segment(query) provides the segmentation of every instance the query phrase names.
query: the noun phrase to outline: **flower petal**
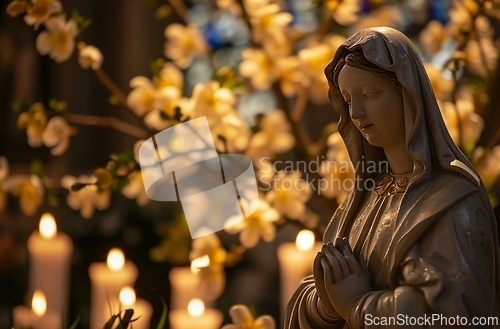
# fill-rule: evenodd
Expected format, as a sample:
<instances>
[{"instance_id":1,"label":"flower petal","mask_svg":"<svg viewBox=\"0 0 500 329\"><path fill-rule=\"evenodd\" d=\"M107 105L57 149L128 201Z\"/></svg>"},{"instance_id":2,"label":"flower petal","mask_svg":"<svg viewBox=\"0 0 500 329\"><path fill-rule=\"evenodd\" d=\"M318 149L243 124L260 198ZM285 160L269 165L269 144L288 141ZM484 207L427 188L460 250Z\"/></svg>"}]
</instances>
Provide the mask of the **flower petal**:
<instances>
[{"instance_id":1,"label":"flower petal","mask_svg":"<svg viewBox=\"0 0 500 329\"><path fill-rule=\"evenodd\" d=\"M244 325L253 322L253 318L247 306L236 304L238 305L234 305L230 308L229 313L234 324L240 328Z\"/></svg>"}]
</instances>

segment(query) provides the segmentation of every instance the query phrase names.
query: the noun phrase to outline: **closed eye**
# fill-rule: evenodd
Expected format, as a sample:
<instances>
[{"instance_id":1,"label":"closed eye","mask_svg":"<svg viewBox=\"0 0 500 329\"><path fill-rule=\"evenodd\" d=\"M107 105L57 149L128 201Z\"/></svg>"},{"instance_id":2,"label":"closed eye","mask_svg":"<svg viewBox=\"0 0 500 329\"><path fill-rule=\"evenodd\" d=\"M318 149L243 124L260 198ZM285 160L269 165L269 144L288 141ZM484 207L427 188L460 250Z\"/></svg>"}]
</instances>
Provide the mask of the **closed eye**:
<instances>
[{"instance_id":1,"label":"closed eye","mask_svg":"<svg viewBox=\"0 0 500 329\"><path fill-rule=\"evenodd\" d=\"M364 96L368 98L370 98L375 97L378 93L379 92L376 92L372 93L366 93Z\"/></svg>"}]
</instances>

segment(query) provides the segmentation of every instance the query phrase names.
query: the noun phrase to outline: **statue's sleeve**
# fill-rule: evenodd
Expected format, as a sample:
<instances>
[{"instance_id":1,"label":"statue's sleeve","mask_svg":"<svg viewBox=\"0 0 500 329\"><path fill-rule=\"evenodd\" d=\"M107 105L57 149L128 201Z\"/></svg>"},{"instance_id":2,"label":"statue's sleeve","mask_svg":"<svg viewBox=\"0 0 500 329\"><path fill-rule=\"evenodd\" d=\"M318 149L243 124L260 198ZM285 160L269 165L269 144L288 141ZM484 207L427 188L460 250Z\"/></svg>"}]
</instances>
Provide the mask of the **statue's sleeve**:
<instances>
[{"instance_id":1,"label":"statue's sleeve","mask_svg":"<svg viewBox=\"0 0 500 329\"><path fill-rule=\"evenodd\" d=\"M338 329L343 328L347 325L345 321L342 317L334 318L330 317L328 314L324 313L323 309L319 304L320 302L316 292L314 277L312 275L307 277L303 280L290 301L287 308L283 328L286 329Z\"/></svg>"},{"instance_id":2,"label":"statue's sleeve","mask_svg":"<svg viewBox=\"0 0 500 329\"><path fill-rule=\"evenodd\" d=\"M424 234L418 238L400 263L397 272L399 284L394 290L373 291L365 295L350 307L347 321L350 328L373 328L381 325L388 328L439 328L449 326L454 327L465 324L464 328L498 328L499 312L497 291L498 279L497 246L493 237L493 218L486 212L479 196L472 195L458 205L454 206L432 224ZM476 324L480 316L484 322L487 317L492 317L490 324Z\"/></svg>"}]
</instances>

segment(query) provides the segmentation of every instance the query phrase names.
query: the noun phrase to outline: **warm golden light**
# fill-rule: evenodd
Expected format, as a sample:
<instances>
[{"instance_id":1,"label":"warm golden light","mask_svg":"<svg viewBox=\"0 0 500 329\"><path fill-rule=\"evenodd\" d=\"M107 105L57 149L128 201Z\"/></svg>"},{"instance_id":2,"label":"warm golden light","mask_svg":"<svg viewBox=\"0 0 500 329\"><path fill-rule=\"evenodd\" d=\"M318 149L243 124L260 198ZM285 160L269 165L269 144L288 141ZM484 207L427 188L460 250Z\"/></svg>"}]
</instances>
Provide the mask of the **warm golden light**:
<instances>
[{"instance_id":1,"label":"warm golden light","mask_svg":"<svg viewBox=\"0 0 500 329\"><path fill-rule=\"evenodd\" d=\"M304 251L309 250L312 248L315 242L315 237L313 232L308 230L301 230L298 234L296 240L296 244L297 248Z\"/></svg>"},{"instance_id":2,"label":"warm golden light","mask_svg":"<svg viewBox=\"0 0 500 329\"><path fill-rule=\"evenodd\" d=\"M191 300L188 305L188 313L192 316L197 317L201 316L204 312L205 307L203 302L201 299L195 298Z\"/></svg>"},{"instance_id":3,"label":"warm golden light","mask_svg":"<svg viewBox=\"0 0 500 329\"><path fill-rule=\"evenodd\" d=\"M32 300L32 309L35 314L40 317L43 316L46 312L47 307L46 300L45 296L43 292L39 290L35 290Z\"/></svg>"},{"instance_id":4,"label":"warm golden light","mask_svg":"<svg viewBox=\"0 0 500 329\"><path fill-rule=\"evenodd\" d=\"M210 259L208 255L207 255L194 259L191 263L191 270L194 274L195 273L199 272L201 268L208 267L210 264Z\"/></svg>"},{"instance_id":5,"label":"warm golden light","mask_svg":"<svg viewBox=\"0 0 500 329\"><path fill-rule=\"evenodd\" d=\"M57 233L57 228L56 223L52 214L48 213L44 213L41 218L39 225L39 229L40 233L41 236L46 239L50 239L54 237Z\"/></svg>"},{"instance_id":6,"label":"warm golden light","mask_svg":"<svg viewBox=\"0 0 500 329\"><path fill-rule=\"evenodd\" d=\"M115 271L117 271L123 268L125 261L123 252L119 249L118 248L114 248L110 250L110 251L107 258L107 264L109 268Z\"/></svg>"},{"instance_id":7,"label":"warm golden light","mask_svg":"<svg viewBox=\"0 0 500 329\"><path fill-rule=\"evenodd\" d=\"M119 295L119 299L121 303L124 307L130 307L135 304L136 298L136 297L134 289L128 286L121 289Z\"/></svg>"}]
</instances>

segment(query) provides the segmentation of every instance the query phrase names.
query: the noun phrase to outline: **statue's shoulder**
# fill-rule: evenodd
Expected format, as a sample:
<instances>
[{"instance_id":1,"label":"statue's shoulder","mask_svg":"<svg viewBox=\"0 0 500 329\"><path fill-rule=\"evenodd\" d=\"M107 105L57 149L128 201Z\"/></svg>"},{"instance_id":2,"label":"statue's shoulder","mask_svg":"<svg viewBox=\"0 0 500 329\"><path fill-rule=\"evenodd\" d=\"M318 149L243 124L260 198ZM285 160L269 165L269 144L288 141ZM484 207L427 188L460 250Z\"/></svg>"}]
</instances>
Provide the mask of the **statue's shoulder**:
<instances>
[{"instance_id":1,"label":"statue's shoulder","mask_svg":"<svg viewBox=\"0 0 500 329\"><path fill-rule=\"evenodd\" d=\"M482 190L479 182L472 176L468 177L460 173L447 170L442 170L434 173L429 182L425 191L425 196L433 198L439 196L439 198L443 198L453 200L457 200L462 199L470 195L481 194Z\"/></svg>"}]
</instances>

